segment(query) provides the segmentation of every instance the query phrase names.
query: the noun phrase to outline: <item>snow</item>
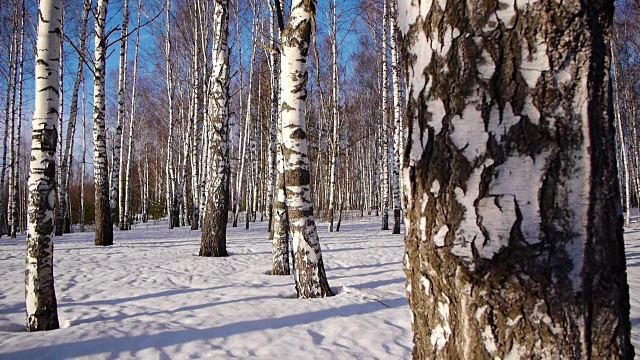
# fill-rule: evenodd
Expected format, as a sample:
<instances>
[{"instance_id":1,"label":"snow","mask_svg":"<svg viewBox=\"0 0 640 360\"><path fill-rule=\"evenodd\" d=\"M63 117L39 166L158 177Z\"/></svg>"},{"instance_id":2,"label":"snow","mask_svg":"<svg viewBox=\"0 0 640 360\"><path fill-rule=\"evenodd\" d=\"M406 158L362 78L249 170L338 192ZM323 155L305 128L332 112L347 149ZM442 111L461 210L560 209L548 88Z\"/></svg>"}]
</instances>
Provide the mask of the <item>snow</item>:
<instances>
[{"instance_id":1,"label":"snow","mask_svg":"<svg viewBox=\"0 0 640 360\"><path fill-rule=\"evenodd\" d=\"M24 293L24 235L15 240L2 237L0 243L0 359L127 358L320 358L337 359L356 358L401 359L411 357L411 317L404 289L411 291L402 269L404 249L402 238L379 230L379 217L366 218L362 221L343 221L340 233L321 233L323 256L330 285L339 293L331 299L295 300L292 278L266 275L271 265L271 243L267 240L265 223L252 223L250 231L230 227L228 245L231 256L226 258L202 258L197 256L200 232L192 232L184 228L166 230L166 223L137 226L130 232L115 232L115 246L102 248L93 246L93 233L71 234L55 240L55 272L61 330L37 333L24 333L25 310ZM632 226L625 233L633 344L640 349L640 226L635 211ZM441 296L436 304L441 325L435 328L431 339L437 347L442 347L452 334L449 324L449 299ZM531 316L553 328L541 301ZM519 358L527 349L515 343L505 358ZM484 305L469 313L479 321L485 315L488 307ZM432 291L431 282L425 276L419 280L423 291ZM515 326L522 318L507 319L507 326ZM485 331L486 346L492 348L490 332Z\"/></svg>"},{"instance_id":2,"label":"snow","mask_svg":"<svg viewBox=\"0 0 640 360\"><path fill-rule=\"evenodd\" d=\"M252 223L250 230L228 227L228 249L231 255L226 258L198 258L200 232L181 228L168 230L165 223L137 226L130 232L115 232L114 246L109 247L93 246L93 233L77 233L55 238L55 275L61 330L37 333L25 333L24 269L25 263L25 237L0 239L0 350L0 359L28 359L181 358L318 358L335 359L358 358L394 359L410 358L412 345L411 318L405 291L405 275L402 269L404 249L403 238L379 230L379 217L361 221L343 221L340 233L320 233L324 262L329 283L338 294L333 298L297 300L292 277L266 275L271 268L271 243L268 239L265 222Z\"/></svg>"}]
</instances>

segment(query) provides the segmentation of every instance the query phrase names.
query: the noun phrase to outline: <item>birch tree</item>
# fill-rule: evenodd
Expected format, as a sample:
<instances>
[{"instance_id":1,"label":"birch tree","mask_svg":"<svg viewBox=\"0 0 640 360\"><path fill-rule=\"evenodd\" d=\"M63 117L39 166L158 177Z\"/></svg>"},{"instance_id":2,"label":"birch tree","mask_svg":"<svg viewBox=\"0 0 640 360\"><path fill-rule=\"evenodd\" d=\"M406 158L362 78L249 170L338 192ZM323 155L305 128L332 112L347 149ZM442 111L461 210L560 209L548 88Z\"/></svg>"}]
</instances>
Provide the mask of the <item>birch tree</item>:
<instances>
[{"instance_id":1,"label":"birch tree","mask_svg":"<svg viewBox=\"0 0 640 360\"><path fill-rule=\"evenodd\" d=\"M133 70L132 89L130 109L129 123L127 161L126 161L124 182L125 184L122 190L124 193L123 207L121 208L122 216L120 223L120 230L130 230L131 225L130 212L131 184L132 182L131 177L132 157L134 145L133 139L134 137L136 110L136 96L138 65L138 54L140 38L140 27L142 8L142 0L140 0L138 6L136 40L135 38L134 57Z\"/></svg>"},{"instance_id":2,"label":"birch tree","mask_svg":"<svg viewBox=\"0 0 640 360\"><path fill-rule=\"evenodd\" d=\"M614 136L611 97L609 41L614 6L612 0L547 2L508 1L497 4L477 0L419 3L406 0L399 2L400 28L404 42L409 123L403 169L408 191L404 265L407 278L407 293L413 314L414 358L580 358L584 359L633 358L633 348L630 342L629 299L613 142Z\"/></svg>"},{"instance_id":3,"label":"birch tree","mask_svg":"<svg viewBox=\"0 0 640 360\"><path fill-rule=\"evenodd\" d=\"M294 275L298 297L309 298L332 296L333 294L326 278L320 244L314 219L310 188L309 164L306 133L305 112L307 93L306 85L308 78L306 63L312 32L312 24L315 19L317 2L313 0L293 0L291 7L291 11L287 27L282 32L281 98L282 136L283 141L282 148L284 157L286 200L288 210L290 234L292 241L295 270Z\"/></svg>"},{"instance_id":4,"label":"birch tree","mask_svg":"<svg viewBox=\"0 0 640 360\"><path fill-rule=\"evenodd\" d=\"M118 109L116 129L113 140L114 147L112 168L110 182L111 187L110 194L110 211L112 219L115 219L116 209L120 210L118 222L123 220L124 213L123 209L124 195L120 192L124 186L123 180L124 174L124 169L122 161L124 153L124 145L123 128L126 116L125 111L125 93L127 78L127 58L128 40L129 4L129 0L124 0L124 5L122 18L120 46L118 87Z\"/></svg>"},{"instance_id":5,"label":"birch tree","mask_svg":"<svg viewBox=\"0 0 640 360\"><path fill-rule=\"evenodd\" d=\"M212 68L210 92L210 116L209 121L212 134L209 146L210 153L209 162L209 189L210 193L207 199L207 204L202 227L201 246L199 256L227 256L226 241L226 230L228 217L229 185L230 170L229 161L229 142L228 138L229 128L229 51L228 44L229 4L227 0L214 0L214 21L215 27L213 31Z\"/></svg>"},{"instance_id":6,"label":"birch tree","mask_svg":"<svg viewBox=\"0 0 640 360\"><path fill-rule=\"evenodd\" d=\"M397 0L384 0L389 2L390 35L392 72L393 98L393 129L394 133L393 142L393 152L392 183L393 209L394 220L392 231L393 234L400 234L401 214L401 189L400 178L402 135L401 133L402 129L402 110L400 88L400 71L398 62L397 31Z\"/></svg>"},{"instance_id":7,"label":"birch tree","mask_svg":"<svg viewBox=\"0 0 640 360\"><path fill-rule=\"evenodd\" d=\"M94 89L93 134L94 156L93 155L95 190L95 245L106 246L113 244L113 228L109 202L108 165L106 142L105 119L105 97L106 37L105 31L108 0L98 0L95 15L95 36Z\"/></svg>"},{"instance_id":8,"label":"birch tree","mask_svg":"<svg viewBox=\"0 0 640 360\"><path fill-rule=\"evenodd\" d=\"M53 223L54 217L53 209L54 205L55 160L57 140L58 109L60 96L58 78L60 54L62 16L62 0L40 0L38 12L38 34L36 52L36 89L30 169L29 184L29 200L25 286L27 321L27 331L53 330L59 328L53 272L53 244L52 239L54 231Z\"/></svg>"},{"instance_id":9,"label":"birch tree","mask_svg":"<svg viewBox=\"0 0 640 360\"><path fill-rule=\"evenodd\" d=\"M75 82L72 92L71 105L65 144L66 146L60 167L60 174L61 182L59 186L58 200L59 202L55 234L60 237L63 233L65 222L67 215L67 201L69 187L68 184L70 166L73 155L73 140L75 133L75 129L78 112L78 98L80 85L84 80L84 63L82 59L84 56L84 50L86 46L88 21L91 8L91 0L83 0L83 5L80 34L80 40L78 48L80 51Z\"/></svg>"},{"instance_id":10,"label":"birch tree","mask_svg":"<svg viewBox=\"0 0 640 360\"><path fill-rule=\"evenodd\" d=\"M380 141L380 159L381 195L382 221L381 230L389 230L388 223L389 191L389 150L388 133L387 129L388 125L388 62L387 53L388 15L388 0L383 0L383 11L382 48L381 81L382 111L379 131Z\"/></svg>"}]
</instances>

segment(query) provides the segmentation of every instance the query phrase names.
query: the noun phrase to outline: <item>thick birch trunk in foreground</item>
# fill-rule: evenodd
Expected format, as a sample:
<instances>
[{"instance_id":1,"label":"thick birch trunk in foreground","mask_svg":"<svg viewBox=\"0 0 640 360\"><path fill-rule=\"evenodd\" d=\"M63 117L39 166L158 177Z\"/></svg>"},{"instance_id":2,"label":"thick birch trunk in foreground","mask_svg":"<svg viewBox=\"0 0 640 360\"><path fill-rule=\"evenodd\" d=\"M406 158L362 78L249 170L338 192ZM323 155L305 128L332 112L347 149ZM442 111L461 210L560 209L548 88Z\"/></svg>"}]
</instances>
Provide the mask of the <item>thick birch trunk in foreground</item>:
<instances>
[{"instance_id":1,"label":"thick birch trunk in foreground","mask_svg":"<svg viewBox=\"0 0 640 360\"><path fill-rule=\"evenodd\" d=\"M407 291L413 317L415 359L554 358L599 359L634 358L630 341L629 300L613 137L609 47L613 0L548 2L502 1L497 12L495 3L473 0L448 2L445 11L435 2L423 7L406 0L400 2L400 28L404 38L409 124L403 171L408 189L405 271L408 278Z\"/></svg>"},{"instance_id":2,"label":"thick birch trunk in foreground","mask_svg":"<svg viewBox=\"0 0 640 360\"><path fill-rule=\"evenodd\" d=\"M214 46L212 52L212 72L210 100L210 118L206 120L210 122L212 134L210 145L210 162L208 180L210 184L205 215L203 220L200 256L228 256L226 245L226 231L228 216L229 184L230 167L229 162L229 143L228 139L229 127L229 62L228 31L229 17L228 8L229 4L227 0L215 0L214 7L214 22L216 26L214 33Z\"/></svg>"},{"instance_id":3,"label":"thick birch trunk in foreground","mask_svg":"<svg viewBox=\"0 0 640 360\"><path fill-rule=\"evenodd\" d=\"M290 233L292 241L295 270L296 289L299 297L304 298L324 297L333 295L326 278L318 235L315 223L310 188L309 160L307 154L305 111L307 93L306 84L308 77L306 63L311 37L312 23L315 17L317 2L313 0L293 0L288 26L282 31L282 63L281 72L282 96L281 105L283 150L285 163L285 177L286 201L288 210Z\"/></svg>"},{"instance_id":4,"label":"thick birch trunk in foreground","mask_svg":"<svg viewBox=\"0 0 640 360\"><path fill-rule=\"evenodd\" d=\"M94 81L94 110L93 117L94 121L93 128L94 158L95 204L95 245L113 245L113 229L109 203L108 162L106 144L105 117L105 87L106 45L105 30L108 0L98 0L95 19L95 58Z\"/></svg>"},{"instance_id":5,"label":"thick birch trunk in foreground","mask_svg":"<svg viewBox=\"0 0 640 360\"><path fill-rule=\"evenodd\" d=\"M58 76L61 38L62 0L41 0L39 8L37 45L35 74L36 78L36 90L29 183L27 251L25 278L25 287L27 319L27 331L51 330L59 328L57 312L57 304L54 286L53 268L54 202L55 163L59 98L59 89Z\"/></svg>"}]
</instances>

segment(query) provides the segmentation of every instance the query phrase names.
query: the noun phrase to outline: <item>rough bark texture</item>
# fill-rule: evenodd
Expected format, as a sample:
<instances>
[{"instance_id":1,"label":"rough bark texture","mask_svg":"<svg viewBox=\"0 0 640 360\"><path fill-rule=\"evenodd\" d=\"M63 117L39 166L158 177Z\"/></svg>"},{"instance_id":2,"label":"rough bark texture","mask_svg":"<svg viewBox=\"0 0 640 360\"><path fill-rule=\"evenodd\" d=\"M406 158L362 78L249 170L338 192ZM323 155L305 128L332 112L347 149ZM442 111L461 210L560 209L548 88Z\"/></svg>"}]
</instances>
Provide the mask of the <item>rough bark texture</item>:
<instances>
[{"instance_id":1,"label":"rough bark texture","mask_svg":"<svg viewBox=\"0 0 640 360\"><path fill-rule=\"evenodd\" d=\"M210 99L210 124L212 133L210 145L210 155L209 180L210 184L205 215L203 220L200 256L228 256L226 245L226 231L228 216L229 190L229 176L230 172L228 132L229 128L229 66L228 29L229 17L227 0L215 0L214 14L216 27L214 31L214 45L212 55L213 68L212 73L212 83Z\"/></svg>"},{"instance_id":2,"label":"rough bark texture","mask_svg":"<svg viewBox=\"0 0 640 360\"><path fill-rule=\"evenodd\" d=\"M27 249L25 280L26 312L26 331L50 330L59 328L53 272L53 244L52 239L54 231L54 205L55 159L58 134L57 129L59 97L58 69L59 71L62 15L62 0L41 0L39 9L35 72L36 78L36 89L29 182Z\"/></svg>"},{"instance_id":3,"label":"rough bark texture","mask_svg":"<svg viewBox=\"0 0 640 360\"><path fill-rule=\"evenodd\" d=\"M613 11L613 0L519 1L462 1L414 2L401 0L399 11L407 78L409 127L402 169L409 190L408 199L405 271L408 279L407 290L413 316L414 358L468 359L517 358L563 358L588 359L633 358L633 348L630 343L629 302L617 176L615 167L608 44Z\"/></svg>"},{"instance_id":4,"label":"rough bark texture","mask_svg":"<svg viewBox=\"0 0 640 360\"><path fill-rule=\"evenodd\" d=\"M305 108L307 94L306 85L308 78L306 63L311 37L312 23L315 17L316 7L316 0L293 0L288 26L282 31L282 64L281 71L282 99L281 104L283 151L285 168L285 190L288 210L290 234L292 241L295 271L294 275L298 296L302 298L313 298L333 295L327 281L322 259L321 250L313 213L313 205L311 200L309 162L307 151Z\"/></svg>"},{"instance_id":5,"label":"rough bark texture","mask_svg":"<svg viewBox=\"0 0 640 360\"><path fill-rule=\"evenodd\" d=\"M94 81L94 109L93 116L94 170L95 192L95 245L106 246L113 244L113 229L109 203L108 164L106 145L105 116L105 82L106 48L105 30L108 0L98 0L95 19L95 58Z\"/></svg>"}]
</instances>

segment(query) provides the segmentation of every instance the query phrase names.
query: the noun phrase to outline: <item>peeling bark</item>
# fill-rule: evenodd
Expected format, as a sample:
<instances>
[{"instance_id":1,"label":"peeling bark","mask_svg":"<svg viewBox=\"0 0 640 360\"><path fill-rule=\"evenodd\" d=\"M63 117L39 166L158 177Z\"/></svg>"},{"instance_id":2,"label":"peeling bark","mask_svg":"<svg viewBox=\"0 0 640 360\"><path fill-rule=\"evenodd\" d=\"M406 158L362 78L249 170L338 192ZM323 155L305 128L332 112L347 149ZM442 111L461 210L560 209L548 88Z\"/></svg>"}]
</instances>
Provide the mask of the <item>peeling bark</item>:
<instances>
[{"instance_id":1,"label":"peeling bark","mask_svg":"<svg viewBox=\"0 0 640 360\"><path fill-rule=\"evenodd\" d=\"M609 43L613 9L613 0L567 1L438 1L419 4L404 0L399 3L400 27L403 39L409 122L403 172L408 191L405 269L408 296L413 316L414 358L466 359L519 358L633 358L633 347L630 342L629 299L613 138L614 134L611 96Z\"/></svg>"}]
</instances>

